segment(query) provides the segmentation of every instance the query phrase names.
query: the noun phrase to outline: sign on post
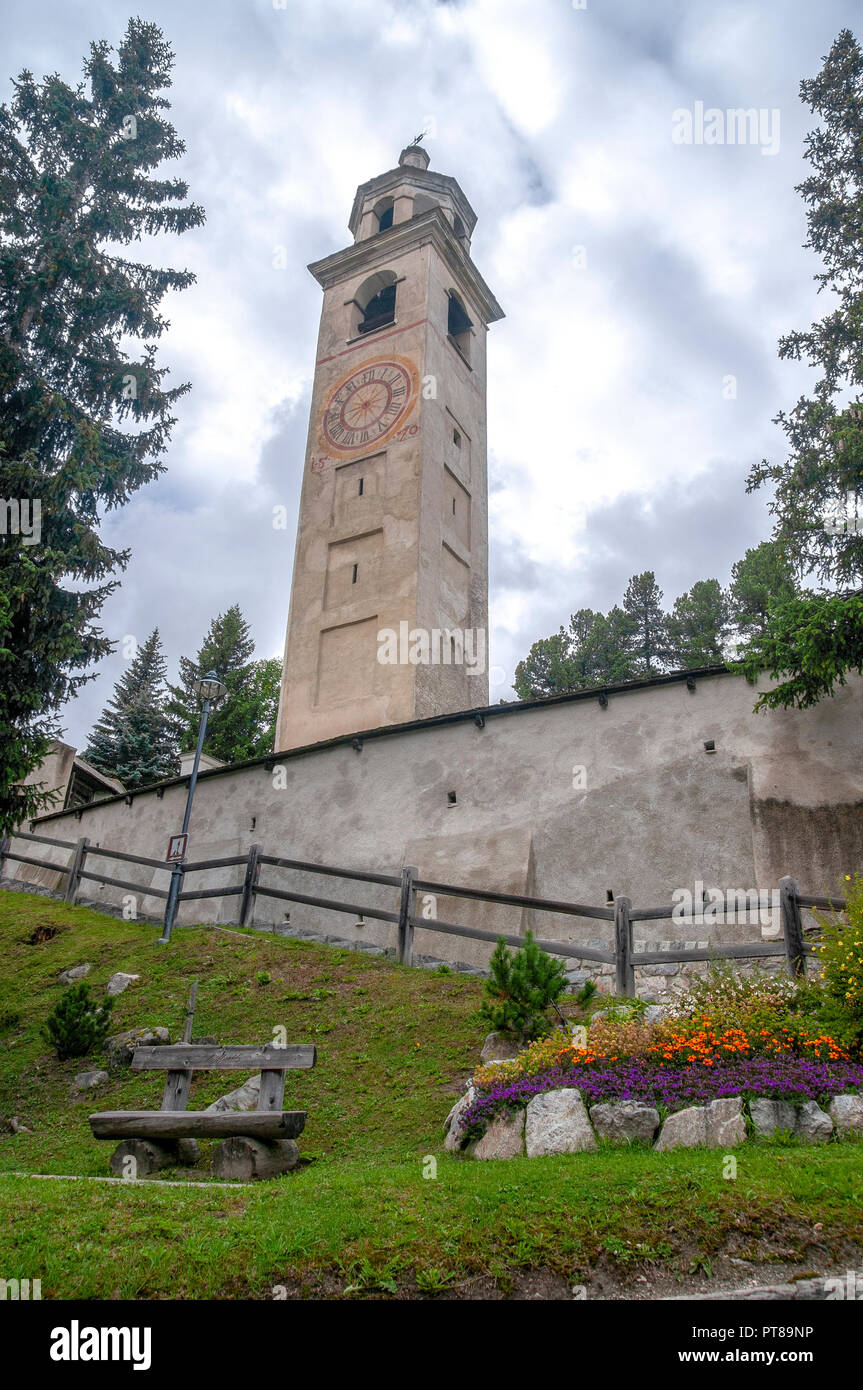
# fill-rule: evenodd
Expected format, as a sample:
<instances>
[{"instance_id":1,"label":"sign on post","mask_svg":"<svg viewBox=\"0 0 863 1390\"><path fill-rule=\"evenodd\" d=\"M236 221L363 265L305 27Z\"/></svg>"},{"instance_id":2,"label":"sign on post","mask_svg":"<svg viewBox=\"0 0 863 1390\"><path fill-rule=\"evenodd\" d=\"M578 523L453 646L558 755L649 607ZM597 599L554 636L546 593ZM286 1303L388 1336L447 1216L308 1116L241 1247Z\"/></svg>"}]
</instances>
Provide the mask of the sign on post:
<instances>
[{"instance_id":1,"label":"sign on post","mask_svg":"<svg viewBox=\"0 0 863 1390\"><path fill-rule=\"evenodd\" d=\"M188 841L188 833L175 834L170 837L168 851L166 855L166 862L171 863L182 863L185 858Z\"/></svg>"}]
</instances>

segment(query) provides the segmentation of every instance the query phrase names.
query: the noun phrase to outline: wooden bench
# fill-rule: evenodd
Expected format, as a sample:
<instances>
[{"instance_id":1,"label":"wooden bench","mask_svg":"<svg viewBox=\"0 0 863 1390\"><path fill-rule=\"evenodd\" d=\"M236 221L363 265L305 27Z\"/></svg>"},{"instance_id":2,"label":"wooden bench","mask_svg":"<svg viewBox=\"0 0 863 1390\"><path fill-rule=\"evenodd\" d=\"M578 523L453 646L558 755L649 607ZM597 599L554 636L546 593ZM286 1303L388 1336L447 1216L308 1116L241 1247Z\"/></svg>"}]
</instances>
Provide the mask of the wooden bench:
<instances>
[{"instance_id":1,"label":"wooden bench","mask_svg":"<svg viewBox=\"0 0 863 1390\"><path fill-rule=\"evenodd\" d=\"M121 1139L109 1163L118 1176L142 1176L163 1167L195 1164L200 1157L199 1138L221 1139L213 1158L213 1171L217 1176L236 1180L272 1176L295 1167L299 1154L295 1140L304 1128L307 1112L282 1110L287 1069L311 1069L316 1063L316 1048L311 1045L225 1046L187 1043L135 1049L131 1065L133 1071L168 1070L160 1111L108 1111L88 1117L94 1138L101 1140ZM261 1082L257 1109L249 1112L189 1112L186 1107L194 1071L212 1070L261 1071Z\"/></svg>"}]
</instances>

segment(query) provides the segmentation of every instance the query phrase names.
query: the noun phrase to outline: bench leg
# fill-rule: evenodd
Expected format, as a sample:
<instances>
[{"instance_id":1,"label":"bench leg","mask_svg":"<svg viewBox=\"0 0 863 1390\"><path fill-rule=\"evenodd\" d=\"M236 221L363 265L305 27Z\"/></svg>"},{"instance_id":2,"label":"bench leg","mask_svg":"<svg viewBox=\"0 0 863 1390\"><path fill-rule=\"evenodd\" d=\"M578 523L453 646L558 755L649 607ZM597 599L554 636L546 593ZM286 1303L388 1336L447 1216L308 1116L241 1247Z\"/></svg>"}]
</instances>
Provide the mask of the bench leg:
<instances>
[{"instance_id":1,"label":"bench leg","mask_svg":"<svg viewBox=\"0 0 863 1390\"><path fill-rule=\"evenodd\" d=\"M299 1159L299 1149L293 1140L262 1141L242 1136L236 1136L219 1143L215 1151L212 1163L213 1174L222 1180L244 1181L272 1177L294 1169Z\"/></svg>"},{"instance_id":2,"label":"bench leg","mask_svg":"<svg viewBox=\"0 0 863 1390\"><path fill-rule=\"evenodd\" d=\"M141 1139L127 1139L118 1144L110 1160L111 1171L118 1177L139 1178L165 1168L194 1166L200 1159L200 1146L195 1139L183 1139L175 1141L156 1141Z\"/></svg>"}]
</instances>

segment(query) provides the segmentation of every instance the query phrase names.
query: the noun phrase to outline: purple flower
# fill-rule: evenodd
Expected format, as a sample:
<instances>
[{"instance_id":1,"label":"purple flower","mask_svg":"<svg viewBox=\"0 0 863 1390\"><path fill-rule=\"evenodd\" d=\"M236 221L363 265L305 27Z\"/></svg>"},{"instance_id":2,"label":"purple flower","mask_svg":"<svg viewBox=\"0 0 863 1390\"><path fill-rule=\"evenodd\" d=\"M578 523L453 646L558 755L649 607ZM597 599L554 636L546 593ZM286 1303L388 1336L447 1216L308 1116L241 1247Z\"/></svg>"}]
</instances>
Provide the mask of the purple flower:
<instances>
[{"instance_id":1,"label":"purple flower","mask_svg":"<svg viewBox=\"0 0 863 1390\"><path fill-rule=\"evenodd\" d=\"M524 1108L535 1095L558 1088L578 1088L588 1106L599 1102L631 1099L663 1107L670 1112L727 1095L760 1096L800 1103L808 1100L825 1101L837 1094L863 1090L863 1065L842 1061L813 1061L784 1055L736 1060L719 1060L709 1068L697 1063L674 1068L646 1059L630 1059L602 1065L557 1065L536 1075L523 1076L511 1082L500 1081L478 1092L475 1102L462 1113L461 1128L483 1127L500 1111Z\"/></svg>"}]
</instances>

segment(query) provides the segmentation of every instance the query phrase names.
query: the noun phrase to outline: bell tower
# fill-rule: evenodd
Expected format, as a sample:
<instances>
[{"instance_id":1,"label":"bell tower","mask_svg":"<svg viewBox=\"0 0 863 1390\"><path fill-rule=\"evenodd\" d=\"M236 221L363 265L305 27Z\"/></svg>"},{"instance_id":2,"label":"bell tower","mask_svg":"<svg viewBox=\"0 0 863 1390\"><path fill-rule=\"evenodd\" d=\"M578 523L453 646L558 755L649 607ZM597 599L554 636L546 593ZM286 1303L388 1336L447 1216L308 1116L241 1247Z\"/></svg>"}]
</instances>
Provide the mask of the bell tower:
<instances>
[{"instance_id":1,"label":"bell tower","mask_svg":"<svg viewBox=\"0 0 863 1390\"><path fill-rule=\"evenodd\" d=\"M488 700L488 577L486 418L486 331L503 313L470 258L470 238L477 220L456 179L430 171L427 151L416 143L402 151L397 167L359 186L349 220L353 244L309 266L323 294L275 746L279 751L358 731L484 705Z\"/></svg>"}]
</instances>

